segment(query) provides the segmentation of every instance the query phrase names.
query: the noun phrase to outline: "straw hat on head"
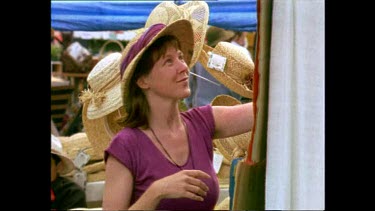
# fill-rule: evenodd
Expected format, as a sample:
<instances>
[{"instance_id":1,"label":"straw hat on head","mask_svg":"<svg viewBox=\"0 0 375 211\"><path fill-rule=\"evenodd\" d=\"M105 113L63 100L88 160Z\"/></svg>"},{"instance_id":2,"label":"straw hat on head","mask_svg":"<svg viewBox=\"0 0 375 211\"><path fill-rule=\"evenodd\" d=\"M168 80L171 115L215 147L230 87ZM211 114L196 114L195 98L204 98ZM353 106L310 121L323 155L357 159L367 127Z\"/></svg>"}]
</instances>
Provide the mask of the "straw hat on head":
<instances>
[{"instance_id":1,"label":"straw hat on head","mask_svg":"<svg viewBox=\"0 0 375 211\"><path fill-rule=\"evenodd\" d=\"M243 53L243 49L240 47L228 42L220 42L213 48L205 44L200 55L199 60L206 70L216 79L224 85L231 90L244 97L248 98L252 98L253 94L252 87L249 88L246 84L252 79L254 72L254 64L251 58L247 55ZM213 68L208 67L208 62L210 57L209 52L219 55L226 58L226 63L224 67L224 71L217 70Z\"/></svg>"},{"instance_id":2,"label":"straw hat on head","mask_svg":"<svg viewBox=\"0 0 375 211\"><path fill-rule=\"evenodd\" d=\"M226 162L230 164L231 161L234 157L234 153L238 153L237 150L242 150L244 154L247 150L250 141L251 135L251 131L246 133L235 136L219 139L215 139L213 140L215 145L218 149L220 153L224 156ZM233 106L241 104L241 102L235 98L228 95L218 95L212 100L211 105L214 106Z\"/></svg>"},{"instance_id":3,"label":"straw hat on head","mask_svg":"<svg viewBox=\"0 0 375 211\"><path fill-rule=\"evenodd\" d=\"M150 27L151 25L159 23L168 24L180 19L184 19L189 20L192 26L194 33L194 48L193 53L189 67L192 67L197 61L203 45L204 44L209 16L209 7L205 1L190 1L184 4L178 6L172 1L164 1L155 7L149 16L146 22L145 27Z\"/></svg>"},{"instance_id":4,"label":"straw hat on head","mask_svg":"<svg viewBox=\"0 0 375 211\"><path fill-rule=\"evenodd\" d=\"M168 25L162 24L155 24L151 26L141 35L134 38L135 42L127 44L127 48L125 50L129 49L129 51L123 54L122 62L120 68L122 78L121 81L121 87L123 95L123 99L127 98L129 91L129 84L136 68L138 62L146 50L159 38L168 35L174 36L178 39L187 64L189 66L191 59L189 53L194 47L193 31L191 23L187 20L182 19L174 22ZM127 106L125 101L123 101L124 105Z\"/></svg>"},{"instance_id":5,"label":"straw hat on head","mask_svg":"<svg viewBox=\"0 0 375 211\"><path fill-rule=\"evenodd\" d=\"M221 28L214 26L210 26L207 31L206 38L207 36L207 45L208 45L212 47L216 46L219 42L223 41L227 41L233 37L234 37L235 33L232 31Z\"/></svg>"},{"instance_id":6,"label":"straw hat on head","mask_svg":"<svg viewBox=\"0 0 375 211\"><path fill-rule=\"evenodd\" d=\"M61 171L59 173L62 175L64 175L70 172L75 169L75 167L73 161L70 159L69 158L63 150L61 142L58 138L51 134L51 154L54 154L60 157L63 167Z\"/></svg>"}]
</instances>

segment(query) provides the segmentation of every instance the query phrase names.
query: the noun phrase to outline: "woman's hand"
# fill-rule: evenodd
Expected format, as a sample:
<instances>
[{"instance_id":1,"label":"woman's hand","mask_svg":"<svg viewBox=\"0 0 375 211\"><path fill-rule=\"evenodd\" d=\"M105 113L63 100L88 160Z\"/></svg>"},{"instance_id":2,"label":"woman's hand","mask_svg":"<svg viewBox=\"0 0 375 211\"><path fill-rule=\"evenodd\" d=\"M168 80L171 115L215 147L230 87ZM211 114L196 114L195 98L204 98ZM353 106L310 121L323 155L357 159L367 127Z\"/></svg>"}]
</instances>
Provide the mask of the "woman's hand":
<instances>
[{"instance_id":1,"label":"woman's hand","mask_svg":"<svg viewBox=\"0 0 375 211\"><path fill-rule=\"evenodd\" d=\"M156 181L152 185L160 191L160 198L187 198L199 201L203 201L209 189L208 187L201 179L212 178L208 174L202 171L198 170L182 170L182 171Z\"/></svg>"}]
</instances>

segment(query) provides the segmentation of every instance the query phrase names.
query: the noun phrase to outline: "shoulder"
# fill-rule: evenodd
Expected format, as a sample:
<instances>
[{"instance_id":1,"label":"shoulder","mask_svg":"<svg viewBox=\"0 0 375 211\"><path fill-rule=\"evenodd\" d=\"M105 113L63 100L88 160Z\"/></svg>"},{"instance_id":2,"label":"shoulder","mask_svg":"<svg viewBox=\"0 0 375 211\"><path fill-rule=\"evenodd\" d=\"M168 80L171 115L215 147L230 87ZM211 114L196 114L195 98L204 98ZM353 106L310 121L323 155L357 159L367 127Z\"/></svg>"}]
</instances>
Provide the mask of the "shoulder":
<instances>
[{"instance_id":1,"label":"shoulder","mask_svg":"<svg viewBox=\"0 0 375 211\"><path fill-rule=\"evenodd\" d=\"M185 117L186 117L190 119L194 118L205 119L209 118L213 115L212 106L208 104L208 105L196 107L192 108L187 111L180 113Z\"/></svg>"},{"instance_id":2,"label":"shoulder","mask_svg":"<svg viewBox=\"0 0 375 211\"><path fill-rule=\"evenodd\" d=\"M138 138L139 137L139 133L140 131L136 128L124 128L114 136L111 142L111 144L128 145L134 145L135 142L133 140Z\"/></svg>"},{"instance_id":3,"label":"shoulder","mask_svg":"<svg viewBox=\"0 0 375 211\"><path fill-rule=\"evenodd\" d=\"M109 154L110 154L118 159L122 161L126 160L130 158L124 156L134 156L140 151L142 147L140 146L145 138L144 136L145 136L139 129L135 128L124 128L114 136L112 140L109 145L105 151L104 161L108 160L107 159Z\"/></svg>"},{"instance_id":4,"label":"shoulder","mask_svg":"<svg viewBox=\"0 0 375 211\"><path fill-rule=\"evenodd\" d=\"M206 132L208 130L212 137L215 129L215 125L212 106L209 103L208 105L196 107L189 110L180 114L186 119L187 123L193 127L205 128Z\"/></svg>"}]
</instances>

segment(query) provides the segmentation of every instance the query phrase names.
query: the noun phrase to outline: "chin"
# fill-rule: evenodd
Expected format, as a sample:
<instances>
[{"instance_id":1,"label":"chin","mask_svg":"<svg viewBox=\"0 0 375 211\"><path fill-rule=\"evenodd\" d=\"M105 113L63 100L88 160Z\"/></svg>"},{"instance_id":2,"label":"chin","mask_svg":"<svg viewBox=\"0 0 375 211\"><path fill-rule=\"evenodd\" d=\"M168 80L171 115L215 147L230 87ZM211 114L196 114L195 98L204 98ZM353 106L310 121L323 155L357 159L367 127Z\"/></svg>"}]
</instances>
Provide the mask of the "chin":
<instances>
[{"instance_id":1,"label":"chin","mask_svg":"<svg viewBox=\"0 0 375 211\"><path fill-rule=\"evenodd\" d=\"M187 88L183 93L181 96L182 99L189 97L191 95L191 91L190 88Z\"/></svg>"}]
</instances>

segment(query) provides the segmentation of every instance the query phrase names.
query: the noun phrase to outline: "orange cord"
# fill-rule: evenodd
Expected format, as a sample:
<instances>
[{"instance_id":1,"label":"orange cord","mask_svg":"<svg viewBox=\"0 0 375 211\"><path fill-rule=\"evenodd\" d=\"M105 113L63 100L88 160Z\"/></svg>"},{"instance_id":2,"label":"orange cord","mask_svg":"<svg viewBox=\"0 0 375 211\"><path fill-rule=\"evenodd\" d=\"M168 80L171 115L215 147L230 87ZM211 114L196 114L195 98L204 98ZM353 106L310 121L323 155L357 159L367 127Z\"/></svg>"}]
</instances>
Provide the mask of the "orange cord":
<instances>
[{"instance_id":1,"label":"orange cord","mask_svg":"<svg viewBox=\"0 0 375 211\"><path fill-rule=\"evenodd\" d=\"M257 113L257 99L259 87L259 53L260 35L259 31L260 21L260 14L259 16L260 10L260 5L261 1L257 1L257 20L258 18L257 27L258 31L256 37L257 41L256 46L256 55L254 76L253 91L253 107L254 119L254 123L251 136L250 143L249 142L247 157L245 162L250 165L254 164L254 161L252 160L252 156L254 137L256 127Z\"/></svg>"}]
</instances>

